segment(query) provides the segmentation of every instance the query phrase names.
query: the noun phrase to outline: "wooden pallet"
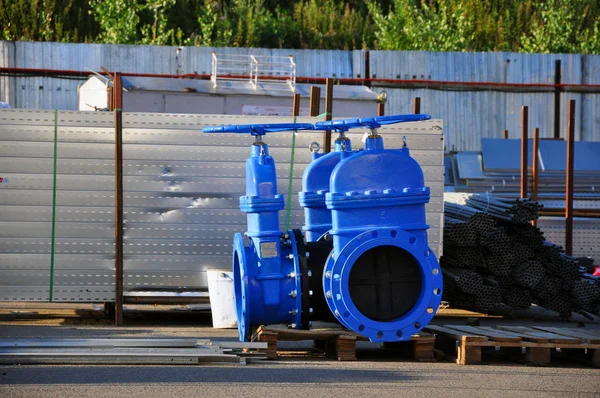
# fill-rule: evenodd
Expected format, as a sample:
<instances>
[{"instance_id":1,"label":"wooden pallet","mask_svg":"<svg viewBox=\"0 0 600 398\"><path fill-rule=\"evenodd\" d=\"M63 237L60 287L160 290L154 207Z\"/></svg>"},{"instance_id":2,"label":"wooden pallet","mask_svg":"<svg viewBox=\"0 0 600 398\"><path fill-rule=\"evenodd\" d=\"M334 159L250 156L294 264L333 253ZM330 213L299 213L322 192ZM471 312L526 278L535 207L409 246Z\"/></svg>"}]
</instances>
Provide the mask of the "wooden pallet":
<instances>
[{"instance_id":1,"label":"wooden pallet","mask_svg":"<svg viewBox=\"0 0 600 398\"><path fill-rule=\"evenodd\" d=\"M314 329L308 330L289 329L283 325L272 325L270 326L260 326L252 337L252 341L267 342L268 346L266 353L267 360L277 358L278 354L277 341L303 341L312 340L315 346L325 351L326 356L340 361L357 360L356 351L356 341L369 341L365 337L341 328ZM435 337L431 334L423 332L412 336L410 341L386 344L386 349L392 350L400 356L410 355L412 359L419 361L430 361L435 360L434 349Z\"/></svg>"},{"instance_id":2,"label":"wooden pallet","mask_svg":"<svg viewBox=\"0 0 600 398\"><path fill-rule=\"evenodd\" d=\"M498 349L514 359L524 360L528 364L543 366L550 365L553 352L559 349L561 357L580 360L587 360L592 366L600 367L600 330L593 330L576 328L539 326L531 327L509 325L505 326L488 327L457 325L445 325L441 326L429 325L424 329L437 334L436 347L442 350L447 354L456 356L456 363L463 365L481 364L482 360L482 353L487 349ZM522 354L524 348L526 353L523 359Z\"/></svg>"}]
</instances>

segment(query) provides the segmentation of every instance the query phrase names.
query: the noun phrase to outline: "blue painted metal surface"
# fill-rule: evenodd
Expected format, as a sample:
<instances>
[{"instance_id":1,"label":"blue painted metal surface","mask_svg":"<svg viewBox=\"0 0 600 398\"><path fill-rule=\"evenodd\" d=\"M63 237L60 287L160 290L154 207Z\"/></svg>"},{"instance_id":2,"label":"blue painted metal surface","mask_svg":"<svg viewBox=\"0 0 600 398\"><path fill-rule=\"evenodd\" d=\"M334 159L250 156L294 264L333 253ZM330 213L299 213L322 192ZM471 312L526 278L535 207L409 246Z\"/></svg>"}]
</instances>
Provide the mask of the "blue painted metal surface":
<instances>
[{"instance_id":1,"label":"blue painted metal surface","mask_svg":"<svg viewBox=\"0 0 600 398\"><path fill-rule=\"evenodd\" d=\"M422 169L410 155L408 148L385 150L382 137L373 133L367 138L365 150L340 161L331 174L330 183L330 192L326 194L326 203L332 214L332 228L330 233L333 237L334 249L325 266L323 282L327 303L338 320L347 327L375 341L394 341L409 340L410 336L423 328L433 317L440 303L442 290L442 276L438 262L428 246L425 219L425 205L429 200L429 188L425 187ZM408 310L391 319L380 320L375 316L367 316L357 307L351 283L353 269L362 256L378 248L382 248L386 251L398 253L409 262L418 264L418 276L420 287L415 304ZM336 121L338 126L347 127L372 126L403 121L402 117L386 119L348 120L344 122ZM372 299L374 303L379 299L378 286L374 286ZM332 127L334 122L324 122L316 127ZM409 265L398 262L391 267L404 267ZM367 289L368 287L354 287L354 292ZM409 115L418 116L428 120L428 115ZM395 288L388 283L390 289ZM396 261L392 258L386 261Z\"/></svg>"},{"instance_id":2,"label":"blue painted metal surface","mask_svg":"<svg viewBox=\"0 0 600 398\"><path fill-rule=\"evenodd\" d=\"M216 126L203 128L204 133L244 133L257 136L257 140L251 147L250 156L246 162L246 195L240 198L240 211L247 213L247 230L245 234L248 240L247 245L239 232L234 237L233 267L234 279L234 289L239 336L242 341L249 341L252 325L285 323L300 327L301 323L302 298L299 290L301 273L295 241L286 239L284 233L279 230L279 211L284 208L284 196L277 193L277 179L274 159L269 155L268 146L259 137L269 132L312 129L312 124L277 124L261 125L250 125Z\"/></svg>"},{"instance_id":3,"label":"blue painted metal surface","mask_svg":"<svg viewBox=\"0 0 600 398\"><path fill-rule=\"evenodd\" d=\"M339 162L353 153L350 139L341 134L334 142L334 152L320 154L317 152L313 152L313 160L305 170L302 182L303 191L298 193L300 206L304 207L305 221L304 229L307 243L316 241L331 229L331 210L327 209L325 198L326 193L329 192L329 182L332 171Z\"/></svg>"},{"instance_id":4,"label":"blue painted metal surface","mask_svg":"<svg viewBox=\"0 0 600 398\"><path fill-rule=\"evenodd\" d=\"M400 341L409 339L432 319L441 299L442 277L438 262L428 246L425 205L429 200L429 188L424 186L423 172L407 148L386 150L382 139L374 130L381 125L409 121L430 119L428 115L399 115L325 122L313 126L293 124L228 126L205 128L204 132L226 132L247 133L257 136L246 164L246 195L240 198L240 210L247 213L247 244L240 233L234 236L233 270L239 334L241 340L249 340L252 326L273 323L286 323L294 328L307 327L312 300L325 300L331 312L342 324L374 341ZM261 137L268 132L312 128L336 130L341 133L335 145L337 152L323 155L315 154L303 181L304 191L300 197L301 202L314 213L307 213L306 228L314 240L326 227L333 238L333 251L327 260L323 257L323 297L312 298L308 290L309 278L305 248L300 232L292 230L285 234L279 230L278 212L284 208L283 196L277 193L275 163ZM353 151L343 132L356 127L372 129L364 151Z\"/></svg>"}]
</instances>

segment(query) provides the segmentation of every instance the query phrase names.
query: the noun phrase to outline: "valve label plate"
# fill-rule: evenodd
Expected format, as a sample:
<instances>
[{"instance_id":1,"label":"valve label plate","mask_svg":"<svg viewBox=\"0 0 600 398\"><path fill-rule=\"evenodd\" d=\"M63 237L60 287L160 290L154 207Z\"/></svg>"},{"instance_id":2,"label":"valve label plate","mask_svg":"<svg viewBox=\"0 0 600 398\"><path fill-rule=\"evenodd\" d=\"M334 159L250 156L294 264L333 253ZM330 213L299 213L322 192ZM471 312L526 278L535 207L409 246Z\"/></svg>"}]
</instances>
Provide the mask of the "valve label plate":
<instances>
[{"instance_id":1,"label":"valve label plate","mask_svg":"<svg viewBox=\"0 0 600 398\"><path fill-rule=\"evenodd\" d=\"M278 257L279 253L278 254L277 243L275 242L261 242L260 245L260 252L261 258L263 258Z\"/></svg>"}]
</instances>

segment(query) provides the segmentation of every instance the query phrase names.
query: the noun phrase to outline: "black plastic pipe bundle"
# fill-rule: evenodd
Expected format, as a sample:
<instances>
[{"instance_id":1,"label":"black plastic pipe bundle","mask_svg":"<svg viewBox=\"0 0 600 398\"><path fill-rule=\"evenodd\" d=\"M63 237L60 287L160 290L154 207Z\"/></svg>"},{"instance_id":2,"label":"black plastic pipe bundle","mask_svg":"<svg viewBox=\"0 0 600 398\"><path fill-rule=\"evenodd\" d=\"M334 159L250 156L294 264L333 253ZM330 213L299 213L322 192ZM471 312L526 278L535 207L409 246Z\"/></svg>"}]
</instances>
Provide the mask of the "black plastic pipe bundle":
<instances>
[{"instance_id":1,"label":"black plastic pipe bundle","mask_svg":"<svg viewBox=\"0 0 600 398\"><path fill-rule=\"evenodd\" d=\"M444 299L453 307L485 312L509 308L517 310L526 309L535 304L556 312L562 317L569 317L573 312L600 315L600 280L588 273L593 267L593 260L588 258L579 259L566 255L561 247L545 240L542 232L531 223L540 217L541 204L528 199L504 198L492 195L470 195L463 205L445 201L444 254L440 260L444 276Z\"/></svg>"}]
</instances>

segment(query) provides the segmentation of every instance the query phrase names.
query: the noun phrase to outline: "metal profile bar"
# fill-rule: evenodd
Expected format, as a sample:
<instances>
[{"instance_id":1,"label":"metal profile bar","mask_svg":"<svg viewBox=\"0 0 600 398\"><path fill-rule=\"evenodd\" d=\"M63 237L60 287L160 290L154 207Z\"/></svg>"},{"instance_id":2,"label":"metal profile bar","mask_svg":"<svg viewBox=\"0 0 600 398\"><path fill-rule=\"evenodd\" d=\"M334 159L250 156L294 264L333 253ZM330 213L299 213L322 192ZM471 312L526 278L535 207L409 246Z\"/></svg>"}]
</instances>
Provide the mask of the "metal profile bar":
<instances>
[{"instance_id":1,"label":"metal profile bar","mask_svg":"<svg viewBox=\"0 0 600 398\"><path fill-rule=\"evenodd\" d=\"M325 116L325 120L328 121L332 120L332 115L333 93L333 78L326 78L326 93ZM324 132L323 145L323 152L326 153L331 152L331 130L327 130Z\"/></svg>"},{"instance_id":2,"label":"metal profile bar","mask_svg":"<svg viewBox=\"0 0 600 398\"><path fill-rule=\"evenodd\" d=\"M565 251L567 255L572 255L573 249L573 196L574 174L574 156L575 134L575 100L569 100L568 107L568 127L567 144L566 179L566 193L565 216L565 236L566 240L565 245Z\"/></svg>"},{"instance_id":3,"label":"metal profile bar","mask_svg":"<svg viewBox=\"0 0 600 398\"><path fill-rule=\"evenodd\" d=\"M320 95L321 91L320 87L315 86L311 86L310 89L310 96L309 115L312 117L318 116L320 112Z\"/></svg>"},{"instance_id":4,"label":"metal profile bar","mask_svg":"<svg viewBox=\"0 0 600 398\"><path fill-rule=\"evenodd\" d=\"M123 263L123 173L123 130L122 126L123 86L122 77L120 73L115 73L114 84L113 82L115 99L114 101L115 107L114 119L115 125L115 193L115 274L115 324L122 327L123 321L123 276L124 272Z\"/></svg>"},{"instance_id":5,"label":"metal profile bar","mask_svg":"<svg viewBox=\"0 0 600 398\"><path fill-rule=\"evenodd\" d=\"M203 344L208 344L210 340L201 340L189 338L183 339L123 338L95 338L83 339L71 338L67 339L49 338L34 339L4 339L0 340L0 348L59 348L64 347L69 348L84 347L89 348L112 347L132 347L144 348L149 347L190 348L196 347Z\"/></svg>"},{"instance_id":6,"label":"metal profile bar","mask_svg":"<svg viewBox=\"0 0 600 398\"><path fill-rule=\"evenodd\" d=\"M539 171L538 165L539 159L539 128L534 128L533 147L532 172L532 194L531 196L532 200L537 200L538 195Z\"/></svg>"},{"instance_id":7,"label":"metal profile bar","mask_svg":"<svg viewBox=\"0 0 600 398\"><path fill-rule=\"evenodd\" d=\"M521 198L526 198L528 195L528 153L528 107L523 105L522 110L522 126L521 149L521 167L520 190L520 194Z\"/></svg>"},{"instance_id":8,"label":"metal profile bar","mask_svg":"<svg viewBox=\"0 0 600 398\"><path fill-rule=\"evenodd\" d=\"M560 138L560 91L561 91L560 87L561 81L561 60L555 60L555 83L556 85L554 91L554 132L553 137L556 139Z\"/></svg>"},{"instance_id":9,"label":"metal profile bar","mask_svg":"<svg viewBox=\"0 0 600 398\"><path fill-rule=\"evenodd\" d=\"M416 114L420 114L421 112L421 98L419 97L415 97L414 100L413 109L413 113Z\"/></svg>"}]
</instances>

